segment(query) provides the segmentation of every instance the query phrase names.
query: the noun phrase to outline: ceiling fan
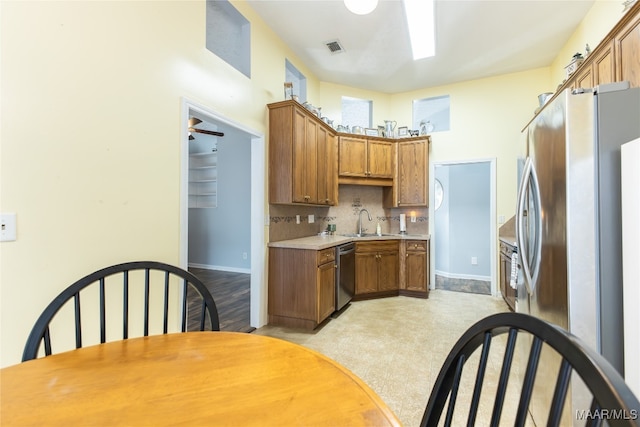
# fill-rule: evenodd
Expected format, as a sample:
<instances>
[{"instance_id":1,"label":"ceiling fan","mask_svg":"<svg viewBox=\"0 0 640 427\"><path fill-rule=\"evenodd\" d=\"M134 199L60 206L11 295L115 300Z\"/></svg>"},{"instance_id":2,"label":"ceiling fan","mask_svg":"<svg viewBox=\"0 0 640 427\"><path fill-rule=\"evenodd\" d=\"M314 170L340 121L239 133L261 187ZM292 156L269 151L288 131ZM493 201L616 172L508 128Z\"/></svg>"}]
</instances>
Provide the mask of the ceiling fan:
<instances>
[{"instance_id":1,"label":"ceiling fan","mask_svg":"<svg viewBox=\"0 0 640 427\"><path fill-rule=\"evenodd\" d=\"M197 118L193 117L189 119L189 129L188 127L189 135L189 140L191 140L195 139L193 135L190 134L193 133L200 133L215 136L223 137L224 133L222 132L199 129L193 127L202 122L203 121Z\"/></svg>"}]
</instances>

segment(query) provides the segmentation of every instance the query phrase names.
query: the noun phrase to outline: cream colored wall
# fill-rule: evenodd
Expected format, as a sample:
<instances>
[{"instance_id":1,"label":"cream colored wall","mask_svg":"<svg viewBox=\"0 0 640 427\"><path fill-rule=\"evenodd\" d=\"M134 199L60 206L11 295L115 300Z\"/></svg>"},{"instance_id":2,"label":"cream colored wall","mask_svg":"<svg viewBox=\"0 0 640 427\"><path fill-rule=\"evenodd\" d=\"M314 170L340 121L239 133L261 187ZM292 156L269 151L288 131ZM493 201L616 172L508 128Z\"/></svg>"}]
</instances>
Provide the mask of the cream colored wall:
<instances>
[{"instance_id":1,"label":"cream colored wall","mask_svg":"<svg viewBox=\"0 0 640 427\"><path fill-rule=\"evenodd\" d=\"M103 266L129 260L150 259L179 264L179 208L181 97L188 98L254 130L266 133L266 103L282 100L285 56L308 76L309 96L318 97L318 81L242 1L235 5L252 24L252 79L246 77L205 49L205 1L111 2L1 2L2 78L1 168L0 172L1 212L17 212L18 241L0 243L0 366L18 363L28 332L47 303L69 283Z\"/></svg>"},{"instance_id":2,"label":"cream colored wall","mask_svg":"<svg viewBox=\"0 0 640 427\"><path fill-rule=\"evenodd\" d=\"M579 52L585 55L585 47L587 43L592 49L596 47L622 17L622 1L614 0L596 0L587 15L556 57L551 66L551 79L552 86L549 91L555 91L556 87L562 83L566 78L566 73L565 68L571 61L574 54Z\"/></svg>"}]
</instances>

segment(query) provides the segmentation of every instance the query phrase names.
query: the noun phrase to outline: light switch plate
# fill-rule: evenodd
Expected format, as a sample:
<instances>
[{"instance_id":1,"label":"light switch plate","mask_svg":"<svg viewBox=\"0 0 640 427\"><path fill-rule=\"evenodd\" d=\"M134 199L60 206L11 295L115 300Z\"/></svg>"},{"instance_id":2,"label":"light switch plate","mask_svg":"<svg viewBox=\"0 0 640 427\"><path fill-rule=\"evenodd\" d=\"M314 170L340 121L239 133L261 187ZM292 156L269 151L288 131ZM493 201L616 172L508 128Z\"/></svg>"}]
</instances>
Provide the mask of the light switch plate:
<instances>
[{"instance_id":1,"label":"light switch plate","mask_svg":"<svg viewBox=\"0 0 640 427\"><path fill-rule=\"evenodd\" d=\"M16 213L0 213L0 241L15 241L17 236L16 227Z\"/></svg>"}]
</instances>

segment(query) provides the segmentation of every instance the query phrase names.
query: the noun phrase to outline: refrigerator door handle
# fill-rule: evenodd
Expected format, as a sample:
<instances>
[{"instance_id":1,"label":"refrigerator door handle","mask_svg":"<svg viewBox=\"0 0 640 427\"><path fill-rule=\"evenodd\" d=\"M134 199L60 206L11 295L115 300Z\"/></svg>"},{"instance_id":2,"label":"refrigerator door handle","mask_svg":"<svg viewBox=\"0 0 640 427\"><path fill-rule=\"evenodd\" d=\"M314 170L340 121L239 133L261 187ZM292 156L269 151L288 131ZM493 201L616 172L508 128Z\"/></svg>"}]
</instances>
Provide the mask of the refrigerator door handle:
<instances>
[{"instance_id":1,"label":"refrigerator door handle","mask_svg":"<svg viewBox=\"0 0 640 427\"><path fill-rule=\"evenodd\" d=\"M532 168L532 163L531 158L527 157L524 166L518 193L515 220L516 224L516 242L519 254L520 264L521 264L524 276L524 282L528 293L533 294L531 272L528 263L528 258L527 249L524 240L524 211L526 196L528 190Z\"/></svg>"},{"instance_id":2,"label":"refrigerator door handle","mask_svg":"<svg viewBox=\"0 0 640 427\"><path fill-rule=\"evenodd\" d=\"M531 162L531 170L530 172L531 176L532 190L536 212L535 213L535 240L534 251L531 269L531 292L534 293L540 271L541 257L542 227L542 221L541 202L539 182L535 167Z\"/></svg>"}]
</instances>

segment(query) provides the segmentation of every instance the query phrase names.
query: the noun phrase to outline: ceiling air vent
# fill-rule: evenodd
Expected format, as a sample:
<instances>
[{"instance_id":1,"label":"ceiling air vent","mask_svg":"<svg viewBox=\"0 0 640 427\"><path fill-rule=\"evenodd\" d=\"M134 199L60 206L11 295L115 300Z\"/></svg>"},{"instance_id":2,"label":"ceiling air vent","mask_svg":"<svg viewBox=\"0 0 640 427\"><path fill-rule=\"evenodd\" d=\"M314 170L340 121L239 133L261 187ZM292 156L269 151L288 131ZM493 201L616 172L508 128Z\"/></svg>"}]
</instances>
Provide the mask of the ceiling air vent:
<instances>
[{"instance_id":1,"label":"ceiling air vent","mask_svg":"<svg viewBox=\"0 0 640 427\"><path fill-rule=\"evenodd\" d=\"M335 54L344 52L345 51L341 44L340 44L339 40L333 40L325 43L331 54Z\"/></svg>"}]
</instances>

